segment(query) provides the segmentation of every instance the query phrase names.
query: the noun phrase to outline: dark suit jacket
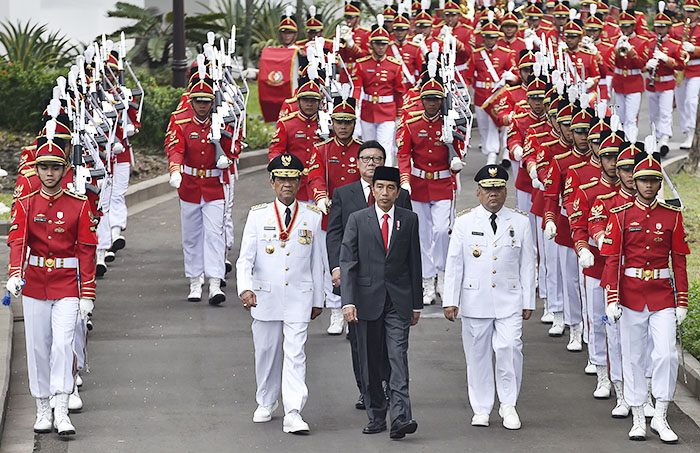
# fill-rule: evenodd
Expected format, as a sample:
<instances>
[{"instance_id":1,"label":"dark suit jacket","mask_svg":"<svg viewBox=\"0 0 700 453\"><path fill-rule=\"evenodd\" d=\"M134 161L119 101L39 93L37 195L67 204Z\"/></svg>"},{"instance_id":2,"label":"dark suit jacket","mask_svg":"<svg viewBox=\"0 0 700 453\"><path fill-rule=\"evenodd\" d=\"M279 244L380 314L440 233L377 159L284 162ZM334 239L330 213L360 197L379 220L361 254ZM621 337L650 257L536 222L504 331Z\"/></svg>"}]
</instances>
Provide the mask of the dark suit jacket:
<instances>
[{"instance_id":1,"label":"dark suit jacket","mask_svg":"<svg viewBox=\"0 0 700 453\"><path fill-rule=\"evenodd\" d=\"M333 195L328 218L327 233L326 239L329 263L329 267L331 271L339 266L339 261L341 245L343 238L343 233L349 217L353 212L367 208L367 203L364 196L360 180L335 189ZM402 188L394 205L410 210L412 210L412 206L409 193Z\"/></svg>"},{"instance_id":2,"label":"dark suit jacket","mask_svg":"<svg viewBox=\"0 0 700 453\"><path fill-rule=\"evenodd\" d=\"M423 309L420 246L417 215L411 211L399 207L395 207L395 217L388 250L386 254L375 207L373 206L351 213L346 226L340 253L341 284L343 305L353 304L356 306L358 319L369 321L377 320L383 314L387 292L397 313L404 319L411 319L414 309Z\"/></svg>"}]
</instances>

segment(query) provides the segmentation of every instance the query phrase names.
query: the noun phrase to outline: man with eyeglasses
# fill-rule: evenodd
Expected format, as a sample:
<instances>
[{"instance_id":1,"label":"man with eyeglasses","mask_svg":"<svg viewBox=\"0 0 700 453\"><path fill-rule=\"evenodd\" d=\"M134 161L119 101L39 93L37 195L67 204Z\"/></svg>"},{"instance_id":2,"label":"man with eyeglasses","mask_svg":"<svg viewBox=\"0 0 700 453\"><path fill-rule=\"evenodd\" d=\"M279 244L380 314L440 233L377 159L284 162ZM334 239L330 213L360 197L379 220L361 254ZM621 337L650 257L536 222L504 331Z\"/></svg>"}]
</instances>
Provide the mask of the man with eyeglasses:
<instances>
[{"instance_id":1,"label":"man with eyeglasses","mask_svg":"<svg viewBox=\"0 0 700 453\"><path fill-rule=\"evenodd\" d=\"M350 215L354 212L373 205L375 200L371 190L372 179L376 168L384 164L386 156L384 148L376 141L369 141L362 144L357 152L357 169L360 176L360 180L334 188L332 196L332 201L328 217L326 240L329 266L331 270L332 282L336 292L340 293L340 268L339 259L344 230ZM358 351L355 328L357 324L349 323L349 337L351 346L353 369L357 385L360 395L355 405L356 409L365 409L361 381ZM402 188L395 203L396 206L411 210L412 205L409 193Z\"/></svg>"}]
</instances>

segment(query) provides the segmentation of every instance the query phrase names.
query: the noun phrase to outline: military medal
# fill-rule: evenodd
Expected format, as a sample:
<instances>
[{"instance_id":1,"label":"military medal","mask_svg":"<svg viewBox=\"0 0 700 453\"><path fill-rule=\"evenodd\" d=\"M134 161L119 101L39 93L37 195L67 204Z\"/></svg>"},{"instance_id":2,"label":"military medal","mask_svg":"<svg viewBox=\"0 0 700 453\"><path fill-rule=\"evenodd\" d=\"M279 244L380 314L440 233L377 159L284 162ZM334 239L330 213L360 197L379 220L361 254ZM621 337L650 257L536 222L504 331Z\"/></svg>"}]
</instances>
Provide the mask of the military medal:
<instances>
[{"instance_id":1,"label":"military medal","mask_svg":"<svg viewBox=\"0 0 700 453\"><path fill-rule=\"evenodd\" d=\"M299 237L299 243L308 245L312 243L312 231L310 230L305 229L301 229L298 231Z\"/></svg>"},{"instance_id":2,"label":"military medal","mask_svg":"<svg viewBox=\"0 0 700 453\"><path fill-rule=\"evenodd\" d=\"M477 258L481 256L481 253L480 249L476 248L478 249L474 249L473 254L474 257Z\"/></svg>"},{"instance_id":3,"label":"military medal","mask_svg":"<svg viewBox=\"0 0 700 453\"><path fill-rule=\"evenodd\" d=\"M274 253L274 246L272 244L268 244L265 249L265 250L267 254L271 254Z\"/></svg>"},{"instance_id":4,"label":"military medal","mask_svg":"<svg viewBox=\"0 0 700 453\"><path fill-rule=\"evenodd\" d=\"M509 232L511 239L511 248L514 248L515 243L514 234L514 230L512 226L510 226L509 231Z\"/></svg>"},{"instance_id":5,"label":"military medal","mask_svg":"<svg viewBox=\"0 0 700 453\"><path fill-rule=\"evenodd\" d=\"M299 203L296 203L294 210L292 214L290 223L288 227L284 229L282 220L278 210L277 203L274 204L275 209L275 213L278 227L280 231L279 238L281 242L281 247L285 247L286 243L289 239L289 233L293 226L295 222L299 209Z\"/></svg>"}]
</instances>

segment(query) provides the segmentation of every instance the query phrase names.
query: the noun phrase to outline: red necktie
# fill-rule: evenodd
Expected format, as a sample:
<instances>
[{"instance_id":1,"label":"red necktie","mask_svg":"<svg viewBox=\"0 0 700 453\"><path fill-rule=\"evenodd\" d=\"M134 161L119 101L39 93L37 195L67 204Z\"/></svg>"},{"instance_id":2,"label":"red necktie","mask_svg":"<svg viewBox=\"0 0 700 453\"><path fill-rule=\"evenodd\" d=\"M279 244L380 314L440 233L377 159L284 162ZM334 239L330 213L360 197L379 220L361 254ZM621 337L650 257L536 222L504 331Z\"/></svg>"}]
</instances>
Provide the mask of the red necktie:
<instances>
[{"instance_id":1,"label":"red necktie","mask_svg":"<svg viewBox=\"0 0 700 453\"><path fill-rule=\"evenodd\" d=\"M388 226L389 214L387 213L386 212L383 216L384 221L381 228L382 234L383 239L385 247L385 254L388 250L388 244L389 240L388 236L389 232L389 224Z\"/></svg>"},{"instance_id":2,"label":"red necktie","mask_svg":"<svg viewBox=\"0 0 700 453\"><path fill-rule=\"evenodd\" d=\"M375 201L372 191L371 187L370 187L367 204L368 202L368 206L370 206L374 205Z\"/></svg>"}]
</instances>

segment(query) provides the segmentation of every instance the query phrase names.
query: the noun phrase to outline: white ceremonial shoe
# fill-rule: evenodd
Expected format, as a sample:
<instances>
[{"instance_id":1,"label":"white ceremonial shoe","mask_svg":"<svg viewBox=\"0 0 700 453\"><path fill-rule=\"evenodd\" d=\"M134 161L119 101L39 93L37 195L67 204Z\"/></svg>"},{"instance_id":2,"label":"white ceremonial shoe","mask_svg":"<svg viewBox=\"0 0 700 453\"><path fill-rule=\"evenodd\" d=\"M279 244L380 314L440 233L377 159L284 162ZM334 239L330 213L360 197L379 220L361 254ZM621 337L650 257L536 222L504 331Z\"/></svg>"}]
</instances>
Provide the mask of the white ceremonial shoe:
<instances>
[{"instance_id":1,"label":"white ceremonial shoe","mask_svg":"<svg viewBox=\"0 0 700 453\"><path fill-rule=\"evenodd\" d=\"M104 249L96 249L96 277L102 277L107 272L107 268L105 260L106 250Z\"/></svg>"},{"instance_id":2,"label":"white ceremonial shoe","mask_svg":"<svg viewBox=\"0 0 700 453\"><path fill-rule=\"evenodd\" d=\"M628 434L630 440L639 441L644 441L646 438L646 421L643 408L640 406L632 406L631 409L633 416L633 425L631 429Z\"/></svg>"},{"instance_id":3,"label":"white ceremonial shoe","mask_svg":"<svg viewBox=\"0 0 700 453\"><path fill-rule=\"evenodd\" d=\"M565 327L564 322L564 312L553 312L553 323L552 327L548 331L549 336L554 337L559 337L563 335Z\"/></svg>"},{"instance_id":4,"label":"white ceremonial shoe","mask_svg":"<svg viewBox=\"0 0 700 453\"><path fill-rule=\"evenodd\" d=\"M570 337L569 342L567 345L567 350L573 352L578 352L582 351L582 328L580 323L570 326Z\"/></svg>"},{"instance_id":5,"label":"white ceremonial shoe","mask_svg":"<svg viewBox=\"0 0 700 453\"><path fill-rule=\"evenodd\" d=\"M108 263L114 262L116 256L114 252L110 250L107 250L105 254L105 262Z\"/></svg>"},{"instance_id":6,"label":"white ceremonial shoe","mask_svg":"<svg viewBox=\"0 0 700 453\"><path fill-rule=\"evenodd\" d=\"M489 414L474 414L471 421L471 425L473 426L477 426L488 427L489 425Z\"/></svg>"},{"instance_id":7,"label":"white ceremonial shoe","mask_svg":"<svg viewBox=\"0 0 700 453\"><path fill-rule=\"evenodd\" d=\"M51 408L49 402L49 398L36 398L37 413L35 422L33 429L35 433L50 433L52 429L52 424L53 420Z\"/></svg>"},{"instance_id":8,"label":"white ceremonial shoe","mask_svg":"<svg viewBox=\"0 0 700 453\"><path fill-rule=\"evenodd\" d=\"M81 411L83 407L83 403L81 398L79 394L77 385L74 385L74 391L69 396L68 402L68 406L69 412L77 412Z\"/></svg>"},{"instance_id":9,"label":"white ceremonial shoe","mask_svg":"<svg viewBox=\"0 0 700 453\"><path fill-rule=\"evenodd\" d=\"M76 431L68 415L68 406L69 394L55 394L56 406L54 413L54 420L53 425L59 436L67 436L76 434Z\"/></svg>"},{"instance_id":10,"label":"white ceremonial shoe","mask_svg":"<svg viewBox=\"0 0 700 453\"><path fill-rule=\"evenodd\" d=\"M496 163L498 159L498 153L489 153L487 157L487 165L491 165L496 164Z\"/></svg>"},{"instance_id":11,"label":"white ceremonial shoe","mask_svg":"<svg viewBox=\"0 0 700 453\"><path fill-rule=\"evenodd\" d=\"M616 396L616 405L611 412L612 418L625 418L629 416L630 411L630 407L624 399L623 394L623 389L621 381L614 381L613 384L615 390Z\"/></svg>"},{"instance_id":12,"label":"white ceremonial shoe","mask_svg":"<svg viewBox=\"0 0 700 453\"><path fill-rule=\"evenodd\" d=\"M306 423L298 412L291 412L285 415L283 423L283 430L285 433L300 434L308 434L310 430L309 429L309 425Z\"/></svg>"},{"instance_id":13,"label":"white ceremonial shoe","mask_svg":"<svg viewBox=\"0 0 700 453\"><path fill-rule=\"evenodd\" d=\"M220 289L221 279L215 278L209 278L209 305L219 305L225 301L226 297L224 292Z\"/></svg>"},{"instance_id":14,"label":"white ceremonial shoe","mask_svg":"<svg viewBox=\"0 0 700 453\"><path fill-rule=\"evenodd\" d=\"M596 365L597 383L596 389L593 393L594 398L599 399L608 399L611 394L611 382L608 377L608 370L607 366L603 365Z\"/></svg>"},{"instance_id":15,"label":"white ceremonial shoe","mask_svg":"<svg viewBox=\"0 0 700 453\"><path fill-rule=\"evenodd\" d=\"M694 136L694 130L692 130L686 134L684 134L684 139L680 146L681 149L689 149L691 148Z\"/></svg>"},{"instance_id":16,"label":"white ceremonial shoe","mask_svg":"<svg viewBox=\"0 0 700 453\"><path fill-rule=\"evenodd\" d=\"M513 430L517 430L521 428L521 423L515 407L511 405L501 404L499 408L499 414L503 419L503 425L506 429Z\"/></svg>"},{"instance_id":17,"label":"white ceremonial shoe","mask_svg":"<svg viewBox=\"0 0 700 453\"><path fill-rule=\"evenodd\" d=\"M443 270L438 270L437 275L437 295L438 293L442 299L444 296L444 291L445 271Z\"/></svg>"},{"instance_id":18,"label":"white ceremonial shoe","mask_svg":"<svg viewBox=\"0 0 700 453\"><path fill-rule=\"evenodd\" d=\"M654 416L655 412L654 401L653 403L652 389L651 391L652 385L651 378L646 378L647 384L647 402L643 406L644 410L644 414L646 418L650 418Z\"/></svg>"},{"instance_id":19,"label":"white ceremonial shoe","mask_svg":"<svg viewBox=\"0 0 700 453\"><path fill-rule=\"evenodd\" d=\"M435 299L435 280L432 276L431 278L423 278L422 282L423 288L423 305L430 305L434 303Z\"/></svg>"},{"instance_id":20,"label":"white ceremonial shoe","mask_svg":"<svg viewBox=\"0 0 700 453\"><path fill-rule=\"evenodd\" d=\"M540 319L541 323L548 324L552 324L554 321L554 313L550 312L545 309L543 314L541 318Z\"/></svg>"},{"instance_id":21,"label":"white ceremonial shoe","mask_svg":"<svg viewBox=\"0 0 700 453\"><path fill-rule=\"evenodd\" d=\"M278 401L275 401L272 406L265 406L259 405L255 411L253 415L253 419L252 419L254 423L263 423L271 421L272 415L279 405Z\"/></svg>"},{"instance_id":22,"label":"white ceremonial shoe","mask_svg":"<svg viewBox=\"0 0 700 453\"><path fill-rule=\"evenodd\" d=\"M584 373L588 375L595 375L597 374L596 370L596 366L591 363L589 359L586 366L584 369Z\"/></svg>"},{"instance_id":23,"label":"white ceremonial shoe","mask_svg":"<svg viewBox=\"0 0 700 453\"><path fill-rule=\"evenodd\" d=\"M122 229L119 227L112 227L111 229L112 245L110 251L116 252L124 248L126 243L123 235L122 234Z\"/></svg>"},{"instance_id":24,"label":"white ceremonial shoe","mask_svg":"<svg viewBox=\"0 0 700 453\"><path fill-rule=\"evenodd\" d=\"M669 403L668 401L656 401L655 413L650 424L651 431L659 436L662 442L667 443L675 443L678 441L678 437L674 431L670 427L667 421L667 411Z\"/></svg>"},{"instance_id":25,"label":"white ceremonial shoe","mask_svg":"<svg viewBox=\"0 0 700 453\"><path fill-rule=\"evenodd\" d=\"M345 326L345 321L342 312L342 308L331 308L330 324L326 332L330 335L339 335L343 333Z\"/></svg>"},{"instance_id":26,"label":"white ceremonial shoe","mask_svg":"<svg viewBox=\"0 0 700 453\"><path fill-rule=\"evenodd\" d=\"M204 282L204 278L202 274L202 276L190 278L190 288L187 300L191 302L197 302L201 301L202 291L202 286Z\"/></svg>"},{"instance_id":27,"label":"white ceremonial shoe","mask_svg":"<svg viewBox=\"0 0 700 453\"><path fill-rule=\"evenodd\" d=\"M79 388L82 387L83 383L83 379L81 378L80 374L76 374L75 379L76 386Z\"/></svg>"}]
</instances>

